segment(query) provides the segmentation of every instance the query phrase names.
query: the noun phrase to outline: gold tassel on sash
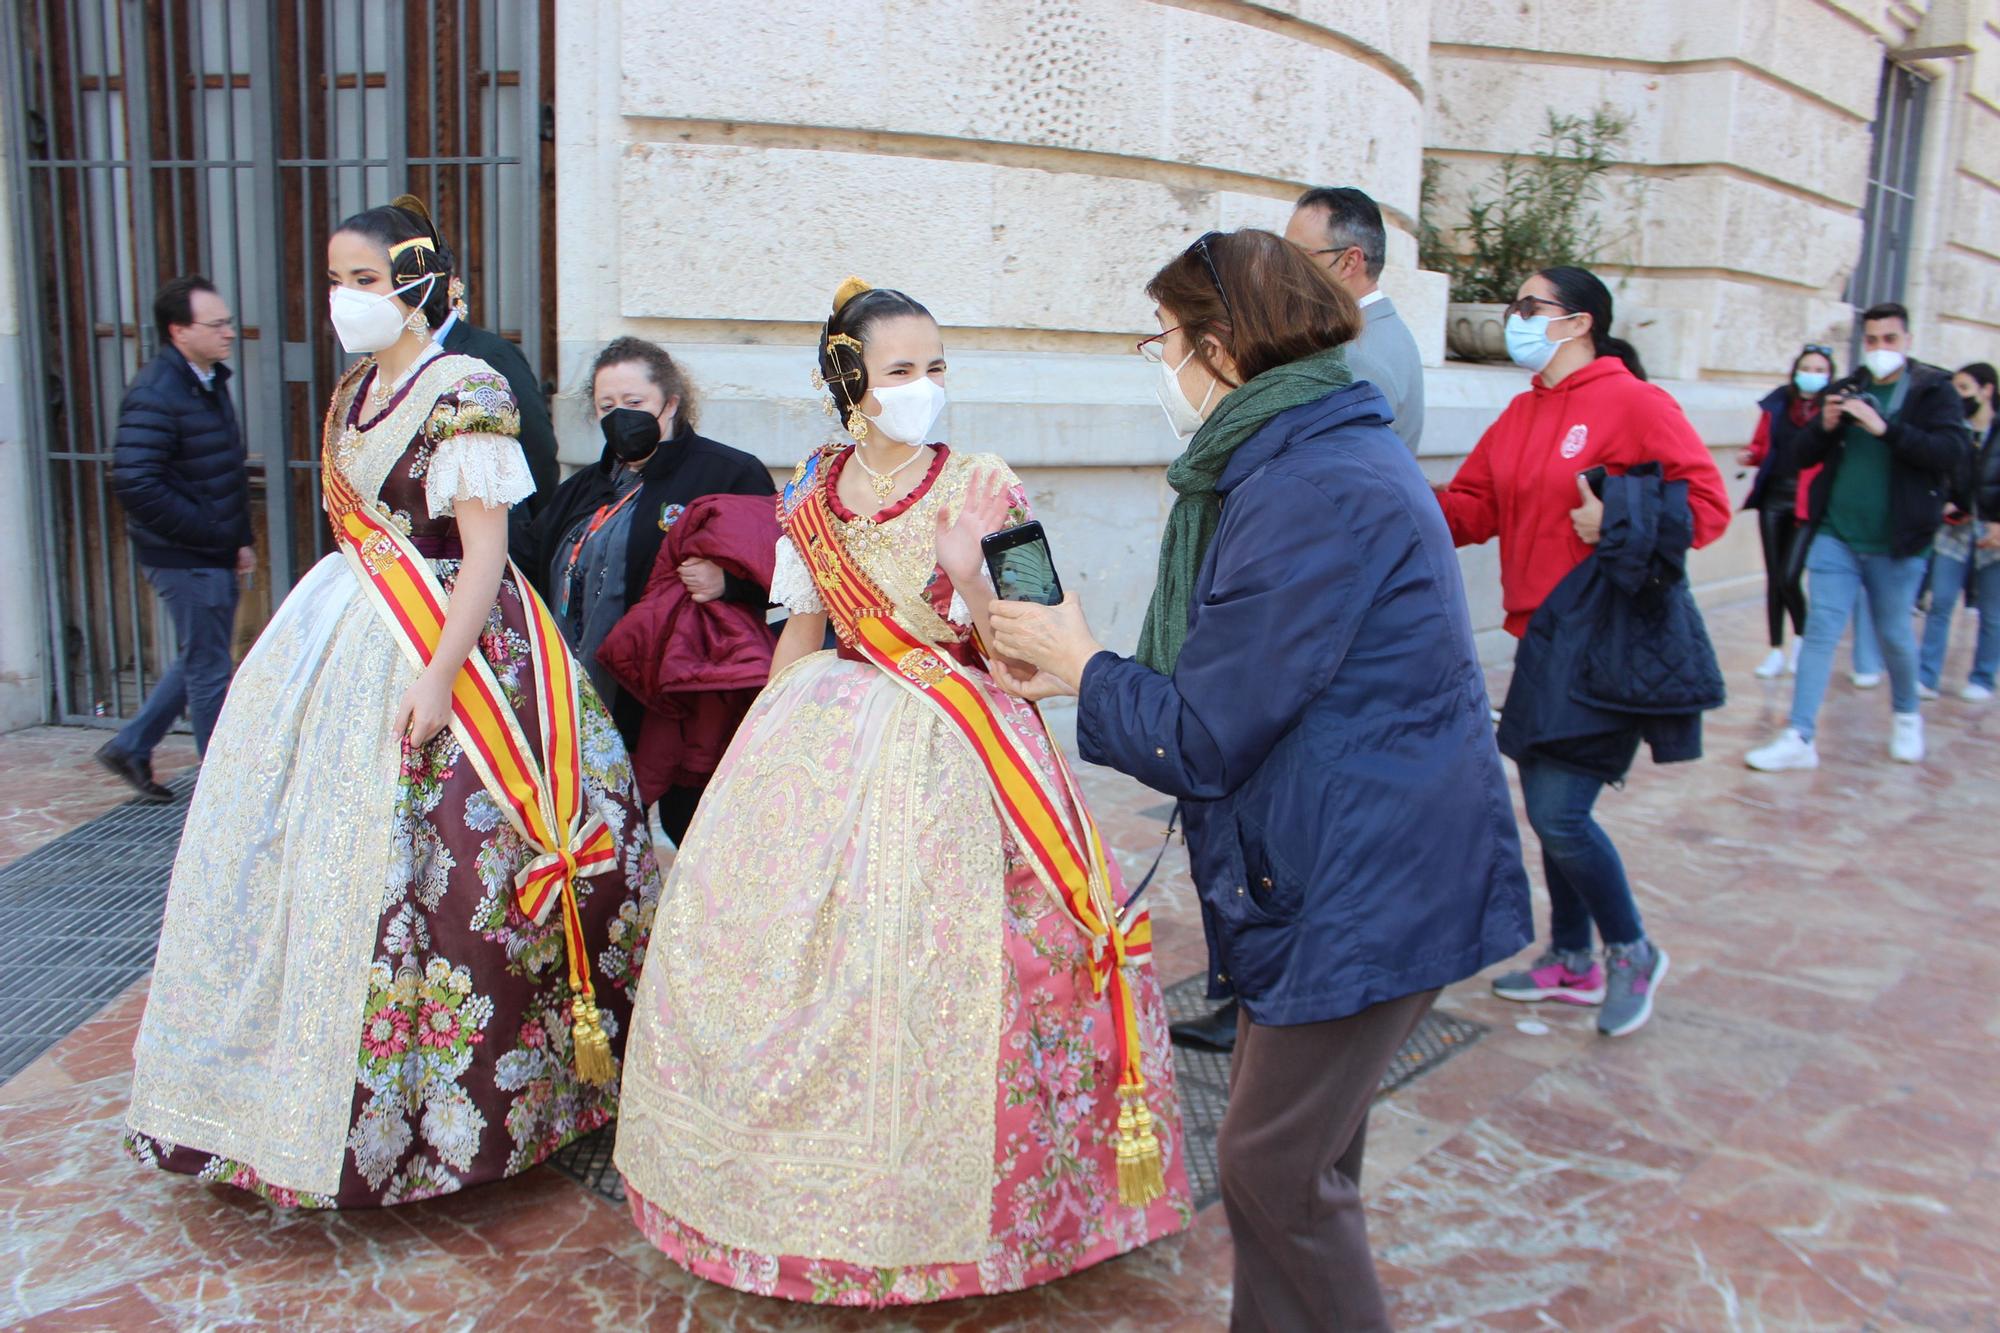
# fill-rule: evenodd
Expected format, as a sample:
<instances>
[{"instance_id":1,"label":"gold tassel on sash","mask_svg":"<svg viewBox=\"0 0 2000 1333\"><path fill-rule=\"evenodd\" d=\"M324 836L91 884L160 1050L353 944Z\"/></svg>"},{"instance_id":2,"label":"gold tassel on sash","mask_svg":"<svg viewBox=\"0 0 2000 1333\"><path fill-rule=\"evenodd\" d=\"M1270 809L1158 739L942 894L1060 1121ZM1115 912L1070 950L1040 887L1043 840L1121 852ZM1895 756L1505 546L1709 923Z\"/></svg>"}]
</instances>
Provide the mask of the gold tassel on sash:
<instances>
[{"instance_id":1,"label":"gold tassel on sash","mask_svg":"<svg viewBox=\"0 0 2000 1333\"><path fill-rule=\"evenodd\" d=\"M1146 1085L1142 1078L1136 1082L1119 1086L1120 1111L1117 1124L1116 1156L1120 1202L1128 1206L1142 1207L1164 1196L1166 1191L1161 1150L1144 1094Z\"/></svg>"},{"instance_id":2,"label":"gold tassel on sash","mask_svg":"<svg viewBox=\"0 0 2000 1333\"><path fill-rule=\"evenodd\" d=\"M602 1026L600 1013L592 995L584 993L575 996L572 1003L575 1064L578 1075L585 1083L602 1086L612 1081L614 1069L609 1040Z\"/></svg>"}]
</instances>

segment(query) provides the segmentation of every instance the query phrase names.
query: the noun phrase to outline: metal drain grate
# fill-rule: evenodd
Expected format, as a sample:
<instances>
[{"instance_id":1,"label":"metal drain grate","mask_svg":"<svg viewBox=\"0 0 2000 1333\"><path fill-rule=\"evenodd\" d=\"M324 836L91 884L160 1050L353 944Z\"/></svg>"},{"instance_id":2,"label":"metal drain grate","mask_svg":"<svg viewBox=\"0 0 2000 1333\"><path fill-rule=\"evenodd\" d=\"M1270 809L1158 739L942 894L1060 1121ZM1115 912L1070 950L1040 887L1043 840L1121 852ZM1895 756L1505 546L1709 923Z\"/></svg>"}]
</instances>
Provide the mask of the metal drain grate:
<instances>
[{"instance_id":1,"label":"metal drain grate","mask_svg":"<svg viewBox=\"0 0 2000 1333\"><path fill-rule=\"evenodd\" d=\"M621 1177L612 1161L617 1126L615 1120L612 1124L576 1140L547 1159L547 1164L601 1196L622 1206L627 1202Z\"/></svg>"},{"instance_id":2,"label":"metal drain grate","mask_svg":"<svg viewBox=\"0 0 2000 1333\"><path fill-rule=\"evenodd\" d=\"M1176 1073L1185 1140L1185 1159L1190 1185L1197 1207L1205 1207L1220 1198L1217 1139L1227 1105L1229 1060L1228 1054L1176 1046ZM1478 1040L1487 1030L1485 1026L1433 1008L1398 1053L1383 1077L1378 1096L1400 1088ZM1203 1017L1216 1007L1205 995L1206 976L1198 974L1165 988L1164 996L1170 1022Z\"/></svg>"},{"instance_id":3,"label":"metal drain grate","mask_svg":"<svg viewBox=\"0 0 2000 1333\"><path fill-rule=\"evenodd\" d=\"M127 802L0 868L0 1081L9 1078L149 972L153 964L173 862L196 775L191 769L167 784L177 799L166 803Z\"/></svg>"},{"instance_id":4,"label":"metal drain grate","mask_svg":"<svg viewBox=\"0 0 2000 1333\"><path fill-rule=\"evenodd\" d=\"M1184 1135L1184 1158L1196 1207L1206 1207L1220 1198L1216 1140L1227 1104L1229 1056L1222 1053L1175 1047L1176 1072ZM1378 1096L1400 1088L1477 1041L1488 1029L1483 1025L1433 1009L1395 1057L1382 1082ZM623 1204L626 1198L621 1179L612 1162L615 1124L574 1142L550 1158L549 1164L605 1198ZM1166 988L1164 995L1170 1021L1201 1017L1215 1006L1204 997L1206 978L1199 974Z\"/></svg>"}]
</instances>

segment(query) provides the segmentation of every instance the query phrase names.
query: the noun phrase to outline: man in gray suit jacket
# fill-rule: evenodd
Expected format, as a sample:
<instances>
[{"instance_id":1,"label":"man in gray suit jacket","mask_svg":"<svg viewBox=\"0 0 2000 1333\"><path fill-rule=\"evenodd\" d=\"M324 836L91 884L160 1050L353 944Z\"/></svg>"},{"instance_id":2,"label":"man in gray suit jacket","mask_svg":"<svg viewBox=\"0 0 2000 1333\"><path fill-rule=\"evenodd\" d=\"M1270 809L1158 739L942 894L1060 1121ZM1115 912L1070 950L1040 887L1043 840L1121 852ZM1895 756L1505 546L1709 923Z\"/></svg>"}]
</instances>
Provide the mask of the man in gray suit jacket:
<instances>
[{"instance_id":1,"label":"man in gray suit jacket","mask_svg":"<svg viewBox=\"0 0 2000 1333\"><path fill-rule=\"evenodd\" d=\"M1380 208L1367 193L1351 188L1318 188L1301 196L1284 235L1328 270L1360 303L1365 322L1362 333L1348 349L1349 365L1356 379L1372 381L1387 399L1395 416L1391 427L1414 454L1418 451L1424 419L1423 367L1415 339L1377 283L1386 259L1386 236Z\"/></svg>"}]
</instances>

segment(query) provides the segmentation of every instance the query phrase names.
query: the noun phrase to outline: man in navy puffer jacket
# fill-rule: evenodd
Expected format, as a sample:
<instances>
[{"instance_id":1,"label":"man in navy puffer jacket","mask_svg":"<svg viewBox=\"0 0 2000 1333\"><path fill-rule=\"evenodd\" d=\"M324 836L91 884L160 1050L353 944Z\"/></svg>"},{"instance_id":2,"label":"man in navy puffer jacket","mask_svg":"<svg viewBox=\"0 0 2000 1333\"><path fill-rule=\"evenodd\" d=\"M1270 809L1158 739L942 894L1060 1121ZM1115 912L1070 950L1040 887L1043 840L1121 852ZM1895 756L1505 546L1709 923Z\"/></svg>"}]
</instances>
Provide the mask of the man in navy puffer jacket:
<instances>
[{"instance_id":1,"label":"man in navy puffer jacket","mask_svg":"<svg viewBox=\"0 0 2000 1333\"><path fill-rule=\"evenodd\" d=\"M190 717L198 751L205 751L233 670L231 647L240 578L255 568L245 448L227 385L235 328L229 307L209 281L197 275L175 279L163 288L153 306L162 349L130 382L120 407L112 479L140 565L174 624L182 657L164 672L139 712L96 756L101 764L151 800L170 796L152 777L151 752L183 711Z\"/></svg>"}]
</instances>

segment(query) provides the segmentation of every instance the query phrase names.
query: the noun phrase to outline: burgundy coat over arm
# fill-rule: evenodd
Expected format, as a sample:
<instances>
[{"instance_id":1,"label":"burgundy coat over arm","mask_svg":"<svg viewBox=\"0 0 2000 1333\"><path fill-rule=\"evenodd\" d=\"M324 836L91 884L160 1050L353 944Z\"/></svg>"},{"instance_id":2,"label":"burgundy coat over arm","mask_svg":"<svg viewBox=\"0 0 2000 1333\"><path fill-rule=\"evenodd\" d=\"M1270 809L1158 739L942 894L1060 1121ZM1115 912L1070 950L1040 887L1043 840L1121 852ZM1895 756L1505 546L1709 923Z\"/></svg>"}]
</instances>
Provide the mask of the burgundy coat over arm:
<instances>
[{"instance_id":1,"label":"burgundy coat over arm","mask_svg":"<svg viewBox=\"0 0 2000 1333\"><path fill-rule=\"evenodd\" d=\"M727 573L765 588L770 586L779 531L773 497L716 494L695 500L669 531L656 558L644 593L606 637L597 659L646 709L633 759L642 800L650 804L670 787L700 785L715 769L753 699L768 680L775 641L760 608L724 600L695 603L677 574L678 566L690 557L711 560Z\"/></svg>"}]
</instances>

